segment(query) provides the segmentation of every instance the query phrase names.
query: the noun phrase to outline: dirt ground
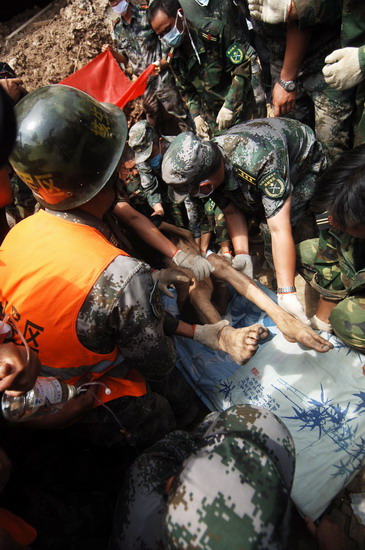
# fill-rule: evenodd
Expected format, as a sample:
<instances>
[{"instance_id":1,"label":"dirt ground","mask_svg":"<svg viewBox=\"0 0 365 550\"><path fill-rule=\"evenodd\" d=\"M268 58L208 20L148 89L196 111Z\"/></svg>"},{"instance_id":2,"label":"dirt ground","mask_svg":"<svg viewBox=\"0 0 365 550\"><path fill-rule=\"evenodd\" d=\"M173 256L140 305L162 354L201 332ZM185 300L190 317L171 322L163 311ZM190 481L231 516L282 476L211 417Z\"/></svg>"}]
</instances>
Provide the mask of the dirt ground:
<instances>
[{"instance_id":1,"label":"dirt ground","mask_svg":"<svg viewBox=\"0 0 365 550\"><path fill-rule=\"evenodd\" d=\"M29 92L41 86L57 83L85 65L101 51L102 44L111 42L110 35L113 18L106 0L55 0L37 17L22 30L8 39L11 34L40 11L39 7L26 11L6 23L0 23L0 40L2 44L1 61L7 62L22 79ZM363 472L355 478L350 486L335 499L329 512L332 518L341 525L351 539L350 550L360 550L365 548L365 529L356 519L349 505L349 492L365 492L365 476ZM312 317L316 308L317 296L298 274L295 281L300 299L304 305L307 315ZM298 529L296 539L291 542L290 550L310 550L316 547L308 535L303 529L303 523L297 518ZM256 256L257 275L264 284L271 285L272 273L263 267L260 258L260 246L253 252ZM130 124L138 120L141 114L141 104L138 100L128 105L127 116Z\"/></svg>"},{"instance_id":2,"label":"dirt ground","mask_svg":"<svg viewBox=\"0 0 365 550\"><path fill-rule=\"evenodd\" d=\"M105 43L111 43L111 33L113 21L116 17L110 9L106 0L54 0L45 10L22 30L11 36L20 27L41 11L38 7L24 12L5 23L0 23L0 41L3 45L0 60L8 63L23 81L25 86L29 92L46 85L56 84L82 67L101 52L101 46ZM139 119L141 112L141 103L139 99L129 104L126 110L126 114L130 124Z\"/></svg>"}]
</instances>

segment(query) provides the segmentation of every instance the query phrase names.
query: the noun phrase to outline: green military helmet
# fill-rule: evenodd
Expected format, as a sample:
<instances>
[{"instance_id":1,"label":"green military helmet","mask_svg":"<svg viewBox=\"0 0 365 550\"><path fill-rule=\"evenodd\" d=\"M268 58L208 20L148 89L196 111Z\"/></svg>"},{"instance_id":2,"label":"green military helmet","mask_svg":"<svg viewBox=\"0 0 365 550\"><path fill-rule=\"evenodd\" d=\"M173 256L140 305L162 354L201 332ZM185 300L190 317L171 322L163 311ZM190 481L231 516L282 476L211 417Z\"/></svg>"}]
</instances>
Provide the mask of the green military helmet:
<instances>
[{"instance_id":1,"label":"green military helmet","mask_svg":"<svg viewBox=\"0 0 365 550\"><path fill-rule=\"evenodd\" d=\"M218 169L222 158L222 155L218 147L215 143L204 141L192 132L183 132L177 136L171 144L164 156L162 164L162 178L170 187L168 193L172 201L178 203L185 198L191 188L205 179Z\"/></svg>"},{"instance_id":2,"label":"green military helmet","mask_svg":"<svg viewBox=\"0 0 365 550\"><path fill-rule=\"evenodd\" d=\"M137 164L146 161L150 157L152 153L153 145L155 139L157 135L153 127L145 120L141 120L132 126L129 131L129 145L133 150L135 154L135 161Z\"/></svg>"},{"instance_id":3,"label":"green military helmet","mask_svg":"<svg viewBox=\"0 0 365 550\"><path fill-rule=\"evenodd\" d=\"M33 192L36 199L44 206L50 209L62 211L78 207L93 198L109 180L117 166L123 151L128 131L125 115L119 108L111 104L99 102L87 94L74 88L63 85L51 85L40 88L24 97L15 107L18 128L15 146L11 155L10 161L16 173Z\"/></svg>"}]
</instances>

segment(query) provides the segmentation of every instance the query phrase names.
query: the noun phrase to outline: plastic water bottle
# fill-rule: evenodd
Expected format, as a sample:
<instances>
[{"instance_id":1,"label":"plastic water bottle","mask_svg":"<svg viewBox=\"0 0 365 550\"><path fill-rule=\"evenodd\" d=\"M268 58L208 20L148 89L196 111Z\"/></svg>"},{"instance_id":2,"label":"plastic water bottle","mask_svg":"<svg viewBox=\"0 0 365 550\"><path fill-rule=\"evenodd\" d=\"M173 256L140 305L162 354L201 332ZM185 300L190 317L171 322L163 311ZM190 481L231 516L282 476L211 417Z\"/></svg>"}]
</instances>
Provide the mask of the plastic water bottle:
<instances>
[{"instance_id":1,"label":"plastic water bottle","mask_svg":"<svg viewBox=\"0 0 365 550\"><path fill-rule=\"evenodd\" d=\"M11 396L4 393L1 400L1 408L3 416L7 421L14 422L22 422L41 416L60 411L64 403L78 394L78 388L54 377L38 377L33 388L27 392L18 396Z\"/></svg>"}]
</instances>

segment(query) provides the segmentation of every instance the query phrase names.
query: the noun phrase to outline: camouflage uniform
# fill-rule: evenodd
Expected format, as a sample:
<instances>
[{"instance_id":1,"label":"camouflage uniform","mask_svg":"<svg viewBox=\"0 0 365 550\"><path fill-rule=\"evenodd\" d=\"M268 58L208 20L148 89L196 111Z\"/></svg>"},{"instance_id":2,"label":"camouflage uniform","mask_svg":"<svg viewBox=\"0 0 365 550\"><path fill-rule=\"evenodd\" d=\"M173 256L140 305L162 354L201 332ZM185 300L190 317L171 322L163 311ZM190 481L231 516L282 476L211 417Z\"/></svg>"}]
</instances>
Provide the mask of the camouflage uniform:
<instances>
[{"instance_id":1,"label":"camouflage uniform","mask_svg":"<svg viewBox=\"0 0 365 550\"><path fill-rule=\"evenodd\" d=\"M225 243L230 241L230 239L226 225L225 219L224 215L222 211L215 203L212 199L208 199L205 203L204 209L209 223L209 232L214 234L214 239L217 244Z\"/></svg>"},{"instance_id":2,"label":"camouflage uniform","mask_svg":"<svg viewBox=\"0 0 365 550\"><path fill-rule=\"evenodd\" d=\"M113 38L117 44L117 49L128 57L128 61L131 67L133 75L139 76L147 67L148 65L165 57L166 53L161 50L161 44L152 30L147 19L147 15L146 6L137 7L131 4L132 13L132 17L129 24L121 17L116 20L113 30ZM193 130L193 124L189 114L183 103L179 92L175 84L173 76L168 69L163 71L149 82L145 96L146 102L150 105L156 105L156 97L170 116L175 117L175 119L180 131Z\"/></svg>"},{"instance_id":3,"label":"camouflage uniform","mask_svg":"<svg viewBox=\"0 0 365 550\"><path fill-rule=\"evenodd\" d=\"M261 82L262 72L259 58L254 48L249 41L249 32L247 26L246 19L241 8L232 0L210 0L207 6L201 6L194 0L180 0L186 19L192 22L206 17L210 17L226 23L233 31L237 40L245 45L246 52L250 59L251 67L251 83L256 103L255 116L260 117L266 116L266 96Z\"/></svg>"},{"instance_id":4,"label":"camouflage uniform","mask_svg":"<svg viewBox=\"0 0 365 550\"><path fill-rule=\"evenodd\" d=\"M113 533L109 550L148 550L184 548L205 549L225 547L230 550L242 548L259 550L284 548L288 532L290 513L289 493L294 473L294 448L292 439L286 428L275 415L263 409L246 405L233 406L223 413L211 413L198 427L194 435L183 432L173 432L149 449L137 459L125 479L115 512ZM167 478L177 473L169 499L166 494L165 489Z\"/></svg>"},{"instance_id":5,"label":"camouflage uniform","mask_svg":"<svg viewBox=\"0 0 365 550\"><path fill-rule=\"evenodd\" d=\"M115 362L118 366L113 369L113 375L123 378L131 367L136 368L145 378L154 392L141 397L125 397L108 402L108 406L121 421L126 432L122 435L112 415L101 406L86 414L73 426L72 431L78 432L89 441L97 443L105 442L108 446L125 442L125 436L129 442L152 442L175 427L175 420L168 402L154 391L167 395L177 414L190 403L189 398L191 394L187 384L177 372L174 365L176 358L173 340L164 333L169 331L172 321L164 314L157 285L153 282L148 265L132 257L117 256L100 276L90 291L78 314L76 328L78 339L89 350L102 354L108 353L116 344L119 352ZM95 227L117 247L119 243L107 224L80 210L69 212L46 211L71 222ZM40 374L47 376L59 376L59 369L42 366Z\"/></svg>"},{"instance_id":6,"label":"camouflage uniform","mask_svg":"<svg viewBox=\"0 0 365 550\"><path fill-rule=\"evenodd\" d=\"M334 50L341 47L340 38L341 7L338 2L328 2L328 0L321 0L314 3L314 8L306 10L298 22L300 29L312 29L311 41L300 67L297 78L298 83L296 107L285 116L302 121L315 129L317 137L326 148L332 158L347 149L349 145L349 132L353 107L352 94L351 90L337 91L330 87L324 80L322 72L325 57ZM271 75L273 84L278 81L284 58L286 43L286 24L271 25L252 19L254 29L259 35L270 52Z\"/></svg>"},{"instance_id":7,"label":"camouflage uniform","mask_svg":"<svg viewBox=\"0 0 365 550\"><path fill-rule=\"evenodd\" d=\"M223 211L231 201L249 218L261 221L261 229L264 242L266 259L272 266L271 239L266 220L279 212L287 198L291 195L292 200L291 211L291 223L295 227L304 212L307 204L315 192L318 177L327 165L320 144L316 141L313 131L308 127L295 120L275 118L250 121L233 127L226 133L216 137L211 140L219 145L223 153L225 164L225 173L224 184L213 193L212 198Z\"/></svg>"},{"instance_id":8,"label":"camouflage uniform","mask_svg":"<svg viewBox=\"0 0 365 550\"><path fill-rule=\"evenodd\" d=\"M346 233L341 232L332 228L321 231L319 239L313 239L302 242L297 246L301 264L300 271L312 287L316 289L321 295L327 299L338 303L330 315L330 322L335 333L348 345L361 349L365 349L365 262L364 241L353 237Z\"/></svg>"},{"instance_id":9,"label":"camouflage uniform","mask_svg":"<svg viewBox=\"0 0 365 550\"><path fill-rule=\"evenodd\" d=\"M222 106L234 112L234 118L232 124L252 118L255 110L255 102L251 82L251 75L250 58L243 43L236 41L234 31L227 25L217 19L203 18L193 22L188 21L190 33L199 56L199 61L193 50L188 60L181 47L175 49L173 58L171 62L171 68L175 76L177 85L193 117L201 115L208 124L212 133L217 131L216 117Z\"/></svg>"},{"instance_id":10,"label":"camouflage uniform","mask_svg":"<svg viewBox=\"0 0 365 550\"><path fill-rule=\"evenodd\" d=\"M350 46L359 48L359 58L361 71L364 75L364 80L357 86L356 93L356 104L357 108L356 117L356 122L355 145L359 145L365 142L365 5L363 0L343 0L342 27L342 42L344 47Z\"/></svg>"},{"instance_id":11,"label":"camouflage uniform","mask_svg":"<svg viewBox=\"0 0 365 550\"><path fill-rule=\"evenodd\" d=\"M129 132L129 144L135 153L136 166L139 172L141 189L146 197L151 209L156 203L161 203L165 213L164 220L178 227L184 227L188 226L194 238L199 238L201 234L209 231L208 221L204 213L204 206L200 200L187 197L182 205L175 205L168 196L167 187L161 176L161 168L155 168L150 166L149 161L152 151L153 144L157 137L156 131L145 121L140 121L132 126ZM173 140L175 136L162 136L159 138L160 151L166 151Z\"/></svg>"}]
</instances>

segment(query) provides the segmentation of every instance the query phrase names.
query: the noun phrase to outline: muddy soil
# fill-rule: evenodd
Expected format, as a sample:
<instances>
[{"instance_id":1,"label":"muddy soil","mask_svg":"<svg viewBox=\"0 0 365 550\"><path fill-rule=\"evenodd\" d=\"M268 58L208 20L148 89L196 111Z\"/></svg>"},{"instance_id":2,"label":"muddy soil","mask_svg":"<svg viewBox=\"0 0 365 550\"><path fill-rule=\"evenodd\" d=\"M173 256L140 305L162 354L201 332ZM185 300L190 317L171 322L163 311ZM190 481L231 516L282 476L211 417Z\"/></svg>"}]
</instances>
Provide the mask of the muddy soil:
<instances>
[{"instance_id":1,"label":"muddy soil","mask_svg":"<svg viewBox=\"0 0 365 550\"><path fill-rule=\"evenodd\" d=\"M110 10L107 0L55 0L37 17L22 30L16 33L13 37L6 38L41 11L39 7L24 12L5 23L0 23L0 41L3 45L0 60L7 62L22 79L28 91L33 91L39 87L51 84L56 84L82 67L101 52L101 46L105 43L111 43L111 30L116 14ZM140 99L128 105L127 114L131 122L137 120L141 115Z\"/></svg>"}]
</instances>

